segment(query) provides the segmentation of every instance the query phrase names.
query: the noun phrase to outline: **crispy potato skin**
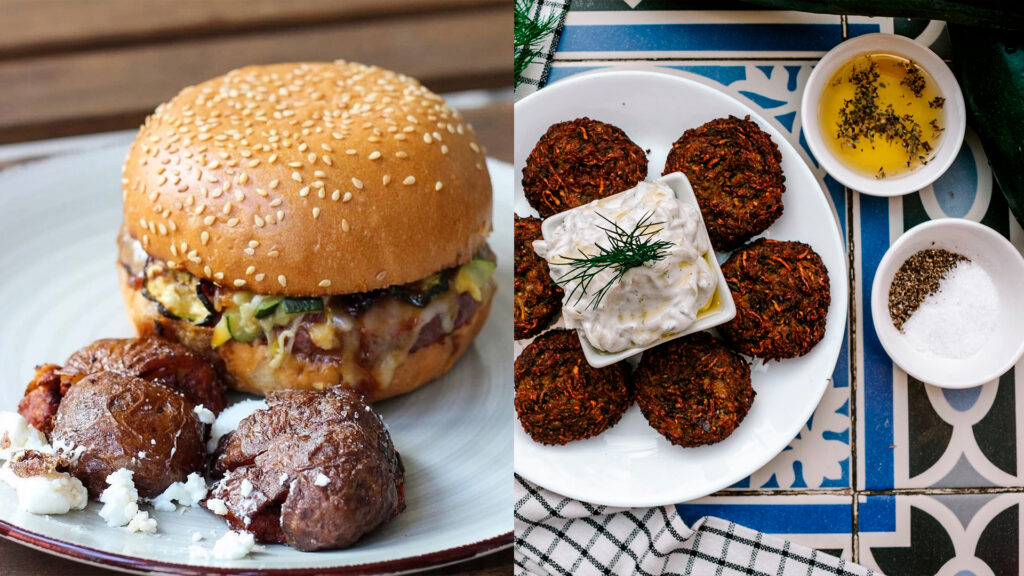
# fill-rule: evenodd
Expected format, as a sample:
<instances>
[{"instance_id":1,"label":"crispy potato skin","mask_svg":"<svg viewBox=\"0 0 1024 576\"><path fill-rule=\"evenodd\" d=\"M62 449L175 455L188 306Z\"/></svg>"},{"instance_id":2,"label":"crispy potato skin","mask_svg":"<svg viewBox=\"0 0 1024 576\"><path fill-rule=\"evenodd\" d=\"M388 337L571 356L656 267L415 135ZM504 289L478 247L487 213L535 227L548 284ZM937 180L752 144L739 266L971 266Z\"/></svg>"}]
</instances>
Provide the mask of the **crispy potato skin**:
<instances>
[{"instance_id":1,"label":"crispy potato skin","mask_svg":"<svg viewBox=\"0 0 1024 576\"><path fill-rule=\"evenodd\" d=\"M221 442L214 470L225 475L211 490L211 497L224 499L230 512L227 521L235 528L252 530L262 541L281 542L306 551L349 547L364 535L389 521L404 509L404 467L379 416L354 392L334 386L324 392L300 391L271 392L267 397L268 409L254 413L241 422L238 429ZM275 531L268 517L278 516L280 531ZM322 473L329 481L321 487L316 480ZM251 490L242 490L244 480L253 486Z\"/></svg>"},{"instance_id":2,"label":"crispy potato skin","mask_svg":"<svg viewBox=\"0 0 1024 576\"><path fill-rule=\"evenodd\" d=\"M53 364L47 364L36 367L36 374L27 386L23 397L19 403L18 412L34 427L49 436L53 428L54 422L63 394L66 389L62 384L60 366Z\"/></svg>"},{"instance_id":3,"label":"crispy potato skin","mask_svg":"<svg viewBox=\"0 0 1024 576\"><path fill-rule=\"evenodd\" d=\"M185 480L189 473L203 471L206 459L203 425L194 412L195 405L178 392L165 386L135 377L111 372L98 372L85 377L69 388L60 405L51 440L85 448L80 458L70 464L70 472L85 484L91 497L96 498L106 487L106 476L122 467L134 471L134 481L141 497L153 497L161 493L173 482Z\"/></svg>"},{"instance_id":4,"label":"crispy potato skin","mask_svg":"<svg viewBox=\"0 0 1024 576\"><path fill-rule=\"evenodd\" d=\"M161 338L131 338L127 339L101 339L77 351L69 357L63 369L64 374L86 375L99 371L112 371L134 376L160 384L179 391L194 404L203 406L217 414L226 406L225 389L214 368L207 360L180 344Z\"/></svg>"}]
</instances>

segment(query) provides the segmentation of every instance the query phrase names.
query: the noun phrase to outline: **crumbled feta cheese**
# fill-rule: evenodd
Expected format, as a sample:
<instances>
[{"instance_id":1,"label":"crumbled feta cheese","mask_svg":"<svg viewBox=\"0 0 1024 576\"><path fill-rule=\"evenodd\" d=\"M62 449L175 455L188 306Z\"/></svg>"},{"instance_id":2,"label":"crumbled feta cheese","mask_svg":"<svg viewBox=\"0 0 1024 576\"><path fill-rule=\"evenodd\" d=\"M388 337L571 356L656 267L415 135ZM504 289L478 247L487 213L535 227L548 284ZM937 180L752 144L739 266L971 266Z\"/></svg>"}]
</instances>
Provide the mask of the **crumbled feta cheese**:
<instances>
[{"instance_id":1,"label":"crumbled feta cheese","mask_svg":"<svg viewBox=\"0 0 1024 576\"><path fill-rule=\"evenodd\" d=\"M248 497L252 493L253 487L252 483L247 479L243 479L240 485L240 492L243 497Z\"/></svg>"},{"instance_id":2,"label":"crumbled feta cheese","mask_svg":"<svg viewBox=\"0 0 1024 576\"><path fill-rule=\"evenodd\" d=\"M322 487L327 486L330 482L330 478L322 473L318 473L318 474L314 482L315 486Z\"/></svg>"},{"instance_id":3,"label":"crumbled feta cheese","mask_svg":"<svg viewBox=\"0 0 1024 576\"><path fill-rule=\"evenodd\" d=\"M73 445L66 442L62 439L56 439L52 444L53 452L62 454L70 464L77 465L82 455L87 448L83 445ZM41 451L46 452L45 448Z\"/></svg>"},{"instance_id":4,"label":"crumbled feta cheese","mask_svg":"<svg viewBox=\"0 0 1024 576\"><path fill-rule=\"evenodd\" d=\"M20 414L13 412L0 411L0 460L7 460L16 452L26 449L31 449L49 452L47 440L41 432L30 425Z\"/></svg>"},{"instance_id":5,"label":"crumbled feta cheese","mask_svg":"<svg viewBox=\"0 0 1024 576\"><path fill-rule=\"evenodd\" d=\"M156 533L158 525L156 519L150 517L147 511L138 511L132 518L125 528L130 532Z\"/></svg>"},{"instance_id":6,"label":"crumbled feta cheese","mask_svg":"<svg viewBox=\"0 0 1024 576\"><path fill-rule=\"evenodd\" d=\"M279 485L284 485L288 480L288 474L283 472L279 478Z\"/></svg>"},{"instance_id":7,"label":"crumbled feta cheese","mask_svg":"<svg viewBox=\"0 0 1024 576\"><path fill-rule=\"evenodd\" d=\"M223 516L227 515L228 511L225 503L222 499L213 498L206 501L206 507L215 514L218 515Z\"/></svg>"},{"instance_id":8,"label":"crumbled feta cheese","mask_svg":"<svg viewBox=\"0 0 1024 576\"><path fill-rule=\"evenodd\" d=\"M108 486L100 496L100 500L104 505L98 514L112 527L124 526L130 522L139 511L138 504L138 492L133 481L133 471L122 468L107 476L106 481Z\"/></svg>"},{"instance_id":9,"label":"crumbled feta cheese","mask_svg":"<svg viewBox=\"0 0 1024 576\"><path fill-rule=\"evenodd\" d=\"M211 425L216 421L216 417L214 413L201 404L194 408L194 412L197 416L200 422L204 424Z\"/></svg>"},{"instance_id":10,"label":"crumbled feta cheese","mask_svg":"<svg viewBox=\"0 0 1024 576\"><path fill-rule=\"evenodd\" d=\"M86 507L89 495L81 482L67 473L55 473L26 477L17 476L6 463L0 470L0 480L16 490L19 508L33 514L64 514L72 510L80 510Z\"/></svg>"},{"instance_id":11,"label":"crumbled feta cheese","mask_svg":"<svg viewBox=\"0 0 1024 576\"><path fill-rule=\"evenodd\" d=\"M253 413L258 411L267 409L267 404L265 400L246 400L237 403L223 410L213 423L210 433L210 438L207 444L207 452L211 453L215 452L222 436L236 429L241 421Z\"/></svg>"},{"instance_id":12,"label":"crumbled feta cheese","mask_svg":"<svg viewBox=\"0 0 1024 576\"><path fill-rule=\"evenodd\" d=\"M221 560L236 560L246 557L253 549L255 545L254 535L247 532L229 531L215 543L212 552L214 558Z\"/></svg>"},{"instance_id":13,"label":"crumbled feta cheese","mask_svg":"<svg viewBox=\"0 0 1024 576\"><path fill-rule=\"evenodd\" d=\"M145 451L140 451L138 454L138 458L143 459L145 459L147 456L147 452Z\"/></svg>"},{"instance_id":14,"label":"crumbled feta cheese","mask_svg":"<svg viewBox=\"0 0 1024 576\"><path fill-rule=\"evenodd\" d=\"M156 510L167 511L172 511L176 509L175 502L183 506L195 506L208 495L208 488L205 480L199 473L190 473L185 482L174 482L161 494L153 499L153 505Z\"/></svg>"}]
</instances>

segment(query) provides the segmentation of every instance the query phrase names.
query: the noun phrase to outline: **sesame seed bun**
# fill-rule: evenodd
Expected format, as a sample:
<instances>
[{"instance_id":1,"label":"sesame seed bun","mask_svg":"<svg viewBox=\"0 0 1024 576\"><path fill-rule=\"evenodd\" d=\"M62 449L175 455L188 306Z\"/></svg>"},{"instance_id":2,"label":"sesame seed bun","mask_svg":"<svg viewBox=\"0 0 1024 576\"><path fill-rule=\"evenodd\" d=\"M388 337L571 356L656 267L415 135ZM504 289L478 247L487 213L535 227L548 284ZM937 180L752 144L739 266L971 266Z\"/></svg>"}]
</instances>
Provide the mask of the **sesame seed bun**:
<instances>
[{"instance_id":1,"label":"sesame seed bun","mask_svg":"<svg viewBox=\"0 0 1024 576\"><path fill-rule=\"evenodd\" d=\"M433 343L411 353L395 367L393 375L387 383L363 381L356 387L346 380L341 359L329 357L314 359L305 356L289 355L279 367L271 367L269 349L267 342L238 343L230 342L216 349L210 347L211 328L196 326L185 321L169 319L158 311L156 304L142 296L140 291L131 287L126 272L121 268L119 275L122 293L130 319L141 337L157 335L177 341L209 358L228 379L231 389L262 395L274 390L291 389L321 390L330 386L341 385L356 389L372 402L408 393L445 374L466 351L487 320L492 300L490 295L462 326Z\"/></svg>"},{"instance_id":2,"label":"sesame seed bun","mask_svg":"<svg viewBox=\"0 0 1024 576\"><path fill-rule=\"evenodd\" d=\"M261 294L314 296L360 292L419 280L440 270L468 262L482 245L491 228L491 188L484 152L459 114L414 79L375 67L339 62L286 64L246 67L184 90L147 118L130 150L123 168L122 186L126 229L151 256L218 284Z\"/></svg>"}]
</instances>

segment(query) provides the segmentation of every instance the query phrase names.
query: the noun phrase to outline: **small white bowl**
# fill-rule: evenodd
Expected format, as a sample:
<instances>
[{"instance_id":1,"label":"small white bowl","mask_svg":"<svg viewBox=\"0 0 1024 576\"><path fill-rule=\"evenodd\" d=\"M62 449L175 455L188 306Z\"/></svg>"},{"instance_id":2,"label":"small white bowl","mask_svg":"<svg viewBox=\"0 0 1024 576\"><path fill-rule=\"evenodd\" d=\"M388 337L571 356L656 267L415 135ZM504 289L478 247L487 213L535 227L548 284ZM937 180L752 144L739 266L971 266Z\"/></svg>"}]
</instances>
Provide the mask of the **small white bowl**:
<instances>
[{"instance_id":1,"label":"small white bowl","mask_svg":"<svg viewBox=\"0 0 1024 576\"><path fill-rule=\"evenodd\" d=\"M894 242L879 263L872 286L871 308L875 330L883 347L895 363L918 380L943 388L968 388L984 384L999 377L1017 363L1024 351L1024 257L1008 240L987 226L972 221L956 218L944 218L923 223L906 232ZM893 324L888 308L888 297L894 274L908 258L919 251L930 248L943 249L966 256L985 270L997 288L1000 312L995 330L984 347L972 356L960 359L948 359L918 351Z\"/></svg>"},{"instance_id":2,"label":"small white bowl","mask_svg":"<svg viewBox=\"0 0 1024 576\"><path fill-rule=\"evenodd\" d=\"M581 331L577 330L585 357L591 366L598 368L614 364L671 340L723 324L733 319L736 313L735 304L712 246L709 252L709 260L717 281L716 289L721 304L718 309L699 314L693 324L684 331L665 337L649 345L642 347L634 347L613 353L602 351L594 347ZM674 191L676 198L699 207L697 200L690 183L684 173L676 172L664 176L654 181L665 183ZM553 215L542 222L542 233L545 238L550 238L567 214L583 207L579 207ZM701 215L702 224L701 228L710 247L711 243Z\"/></svg>"},{"instance_id":3,"label":"small white bowl","mask_svg":"<svg viewBox=\"0 0 1024 576\"><path fill-rule=\"evenodd\" d=\"M960 87L948 66L931 50L906 37L880 33L859 36L841 43L830 51L815 65L804 90L801 103L803 132L811 151L822 167L838 181L851 189L874 196L897 196L920 190L931 184L946 171L955 159L963 141L966 125L966 111ZM873 52L885 52L911 59L926 70L938 84L939 91L945 99L945 130L939 141L934 155L928 163L908 173L879 179L852 170L838 160L826 146L819 123L819 104L825 85L833 76L837 70L858 56Z\"/></svg>"}]
</instances>

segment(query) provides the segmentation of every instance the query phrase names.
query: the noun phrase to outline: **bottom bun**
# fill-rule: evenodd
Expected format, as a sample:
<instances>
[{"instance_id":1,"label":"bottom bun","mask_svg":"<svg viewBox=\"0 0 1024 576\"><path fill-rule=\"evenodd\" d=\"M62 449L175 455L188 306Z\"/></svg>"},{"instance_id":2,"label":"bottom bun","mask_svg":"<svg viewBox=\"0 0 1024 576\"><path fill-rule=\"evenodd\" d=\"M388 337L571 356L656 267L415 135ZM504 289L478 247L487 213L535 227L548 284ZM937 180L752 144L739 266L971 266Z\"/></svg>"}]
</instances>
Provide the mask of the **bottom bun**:
<instances>
[{"instance_id":1,"label":"bottom bun","mask_svg":"<svg viewBox=\"0 0 1024 576\"><path fill-rule=\"evenodd\" d=\"M224 376L230 388L244 392L261 395L274 390L291 389L321 390L329 386L343 385L361 392L370 402L381 400L410 392L446 373L465 352L484 325L490 309L491 299L485 300L464 325L433 343L411 353L395 367L390 382L385 385L365 380L355 383L344 380L341 358L333 356L314 357L289 354L277 368L270 366L269 345L264 341L245 343L230 341L215 349L210 346L213 328L196 326L186 321L168 318L159 313L157 305L128 284L127 275L123 269L119 271L121 290L129 316L140 336L156 335L179 342L191 349L207 356Z\"/></svg>"}]
</instances>

